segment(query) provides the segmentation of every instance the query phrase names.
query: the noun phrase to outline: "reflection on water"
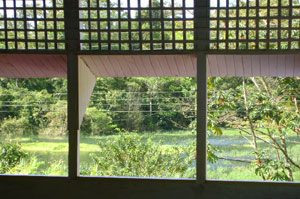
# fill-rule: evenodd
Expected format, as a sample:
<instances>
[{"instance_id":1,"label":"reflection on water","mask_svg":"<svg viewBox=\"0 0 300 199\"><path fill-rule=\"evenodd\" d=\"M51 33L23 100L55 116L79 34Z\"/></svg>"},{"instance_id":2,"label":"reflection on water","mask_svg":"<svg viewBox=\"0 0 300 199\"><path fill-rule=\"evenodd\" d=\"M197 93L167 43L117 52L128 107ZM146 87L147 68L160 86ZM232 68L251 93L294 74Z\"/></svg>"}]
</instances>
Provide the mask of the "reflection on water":
<instances>
[{"instance_id":1,"label":"reflection on water","mask_svg":"<svg viewBox=\"0 0 300 199\"><path fill-rule=\"evenodd\" d=\"M43 162L43 163L39 168L40 171L43 171L51 166L51 164L55 163L56 162L60 162L65 165L67 166L68 164L68 152L55 152L51 151L49 152L30 152L31 154L32 155L36 157L39 162ZM92 154L96 152L81 152L80 155L80 160L84 162L91 162L92 160L90 156Z\"/></svg>"}]
</instances>

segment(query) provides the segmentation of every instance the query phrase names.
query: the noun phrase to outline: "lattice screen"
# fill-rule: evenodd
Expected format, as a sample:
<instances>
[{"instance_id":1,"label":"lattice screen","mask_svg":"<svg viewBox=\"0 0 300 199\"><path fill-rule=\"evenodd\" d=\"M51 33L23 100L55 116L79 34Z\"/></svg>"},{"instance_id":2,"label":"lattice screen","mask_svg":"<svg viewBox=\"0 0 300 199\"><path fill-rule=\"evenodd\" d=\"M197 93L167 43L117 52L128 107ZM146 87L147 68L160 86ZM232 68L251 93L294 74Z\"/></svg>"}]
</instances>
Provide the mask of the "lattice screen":
<instances>
[{"instance_id":1,"label":"lattice screen","mask_svg":"<svg viewBox=\"0 0 300 199\"><path fill-rule=\"evenodd\" d=\"M63 0L0 0L0 50L65 50L65 34L64 30L65 28L64 19Z\"/></svg>"},{"instance_id":2,"label":"lattice screen","mask_svg":"<svg viewBox=\"0 0 300 199\"><path fill-rule=\"evenodd\" d=\"M227 50L286 50L299 49L300 17L300 0L210 0L210 49Z\"/></svg>"},{"instance_id":3,"label":"lattice screen","mask_svg":"<svg viewBox=\"0 0 300 199\"><path fill-rule=\"evenodd\" d=\"M123 51L172 50L194 50L194 26L193 22L194 14L194 0L80 0L80 30L81 50L114 50Z\"/></svg>"},{"instance_id":4,"label":"lattice screen","mask_svg":"<svg viewBox=\"0 0 300 199\"><path fill-rule=\"evenodd\" d=\"M166 50L175 51L194 50L194 0L79 0L80 50L85 51L94 50L107 51L111 50L118 51L154 51ZM210 50L291 50L300 49L300 0L210 0ZM63 0L0 0L0 50L65 50L65 30Z\"/></svg>"}]
</instances>

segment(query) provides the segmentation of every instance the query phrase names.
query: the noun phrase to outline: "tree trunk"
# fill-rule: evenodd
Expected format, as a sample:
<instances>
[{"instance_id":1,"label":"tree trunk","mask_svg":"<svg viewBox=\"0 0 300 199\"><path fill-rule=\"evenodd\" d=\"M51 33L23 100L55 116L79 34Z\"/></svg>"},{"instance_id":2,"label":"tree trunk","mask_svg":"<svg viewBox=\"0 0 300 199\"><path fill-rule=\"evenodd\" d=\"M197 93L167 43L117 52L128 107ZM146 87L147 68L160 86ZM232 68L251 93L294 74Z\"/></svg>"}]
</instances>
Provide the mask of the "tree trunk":
<instances>
[{"instance_id":1,"label":"tree trunk","mask_svg":"<svg viewBox=\"0 0 300 199\"><path fill-rule=\"evenodd\" d=\"M247 92L246 83L245 77L243 77L243 82L244 98L245 107L246 111L247 119L249 123L253 141L252 146L253 146L256 151L257 149L257 143L254 127L252 121L250 117L250 111L248 105L248 96Z\"/></svg>"}]
</instances>

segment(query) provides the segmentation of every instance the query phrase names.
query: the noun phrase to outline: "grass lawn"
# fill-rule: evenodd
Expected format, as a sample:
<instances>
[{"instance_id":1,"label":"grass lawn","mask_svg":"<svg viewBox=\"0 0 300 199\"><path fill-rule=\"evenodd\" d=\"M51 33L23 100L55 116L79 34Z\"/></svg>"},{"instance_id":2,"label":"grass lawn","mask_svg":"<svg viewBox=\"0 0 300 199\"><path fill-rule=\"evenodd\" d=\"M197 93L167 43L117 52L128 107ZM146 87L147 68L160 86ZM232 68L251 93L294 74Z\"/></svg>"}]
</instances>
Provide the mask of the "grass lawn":
<instances>
[{"instance_id":1,"label":"grass lawn","mask_svg":"<svg viewBox=\"0 0 300 199\"><path fill-rule=\"evenodd\" d=\"M22 136L24 137L12 138L8 138L0 137L0 141L8 140L12 140L21 144L23 150L35 156L37 164L36 169L32 173L28 172L27 174L50 175L67 175L68 143L68 137L36 136ZM216 153L220 157L230 159L242 159L251 160L254 156L252 152L252 148L247 141L239 134L237 130L224 130L224 136L209 136L209 142L221 151ZM207 178L210 179L235 180L261 180L260 176L256 176L253 170L248 163L219 159L218 162L213 164L209 163L207 169ZM161 146L166 147L173 145L185 146L196 141L196 135L189 131L160 131L156 132L145 132L141 133L145 140L150 138ZM89 136L81 135L80 152L81 164L91 164L90 154L97 152L99 148L97 143L115 139L117 135ZM291 137L290 139L295 142L288 143L288 149L296 162L300 163L300 145L296 142L300 142L300 138L296 137ZM300 171L296 171L294 175L296 181L300 181ZM259 141L259 147L265 148L267 145Z\"/></svg>"}]
</instances>

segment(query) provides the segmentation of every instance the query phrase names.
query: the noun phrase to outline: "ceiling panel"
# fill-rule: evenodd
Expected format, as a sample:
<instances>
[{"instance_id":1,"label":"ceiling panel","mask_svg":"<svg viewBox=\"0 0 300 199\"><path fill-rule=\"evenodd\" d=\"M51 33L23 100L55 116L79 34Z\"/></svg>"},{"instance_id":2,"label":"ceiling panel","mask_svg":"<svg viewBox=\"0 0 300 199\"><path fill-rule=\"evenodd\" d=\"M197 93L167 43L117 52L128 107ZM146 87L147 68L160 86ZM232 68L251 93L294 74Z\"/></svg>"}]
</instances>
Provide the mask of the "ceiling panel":
<instances>
[{"instance_id":1,"label":"ceiling panel","mask_svg":"<svg viewBox=\"0 0 300 199\"><path fill-rule=\"evenodd\" d=\"M196 71L197 55L82 55L80 57L97 77L185 77L196 77ZM207 55L207 72L209 77L222 76L266 76L289 77L300 77L300 55ZM67 64L65 55L45 55L11 54L0 54L0 77L13 78L42 78L67 77Z\"/></svg>"},{"instance_id":2,"label":"ceiling panel","mask_svg":"<svg viewBox=\"0 0 300 199\"><path fill-rule=\"evenodd\" d=\"M67 77L67 64L65 55L47 55L15 54L0 54L0 77L13 78L46 78L63 77Z\"/></svg>"}]
</instances>

